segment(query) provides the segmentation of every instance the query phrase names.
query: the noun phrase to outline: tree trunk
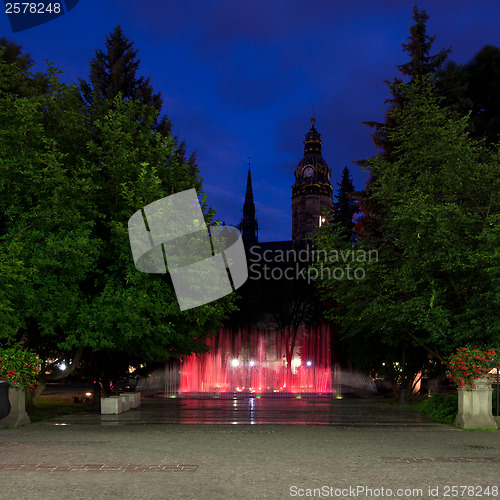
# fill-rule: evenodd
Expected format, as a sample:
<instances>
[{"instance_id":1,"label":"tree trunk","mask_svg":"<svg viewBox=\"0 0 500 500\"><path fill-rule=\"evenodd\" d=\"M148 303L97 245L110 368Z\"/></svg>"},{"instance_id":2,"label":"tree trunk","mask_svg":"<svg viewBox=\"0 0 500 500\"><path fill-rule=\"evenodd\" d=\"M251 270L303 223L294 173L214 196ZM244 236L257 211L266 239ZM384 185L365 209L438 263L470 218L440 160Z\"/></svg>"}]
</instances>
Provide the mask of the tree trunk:
<instances>
[{"instance_id":1,"label":"tree trunk","mask_svg":"<svg viewBox=\"0 0 500 500\"><path fill-rule=\"evenodd\" d=\"M76 351L70 364L68 364L65 370L60 371L56 373L52 373L44 378L44 382L49 382L63 379L70 375L77 367L81 359L84 350L84 346L80 346Z\"/></svg>"}]
</instances>

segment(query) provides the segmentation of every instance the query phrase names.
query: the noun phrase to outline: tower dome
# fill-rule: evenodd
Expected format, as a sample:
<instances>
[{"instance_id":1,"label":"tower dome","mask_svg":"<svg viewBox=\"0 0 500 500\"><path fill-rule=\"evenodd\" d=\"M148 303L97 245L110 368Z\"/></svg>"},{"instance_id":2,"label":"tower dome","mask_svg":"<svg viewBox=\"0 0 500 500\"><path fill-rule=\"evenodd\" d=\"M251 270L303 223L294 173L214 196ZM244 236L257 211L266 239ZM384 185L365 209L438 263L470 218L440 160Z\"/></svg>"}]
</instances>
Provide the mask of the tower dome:
<instances>
[{"instance_id":1,"label":"tower dome","mask_svg":"<svg viewBox=\"0 0 500 500\"><path fill-rule=\"evenodd\" d=\"M296 242L306 239L313 232L315 228L322 224L322 213L324 209L331 210L332 204L333 189L330 182L331 170L322 156L321 147L321 135L315 128L315 117L311 118L312 127L306 135L304 142L304 157L299 161L295 171L295 182L292 188L292 240Z\"/></svg>"}]
</instances>

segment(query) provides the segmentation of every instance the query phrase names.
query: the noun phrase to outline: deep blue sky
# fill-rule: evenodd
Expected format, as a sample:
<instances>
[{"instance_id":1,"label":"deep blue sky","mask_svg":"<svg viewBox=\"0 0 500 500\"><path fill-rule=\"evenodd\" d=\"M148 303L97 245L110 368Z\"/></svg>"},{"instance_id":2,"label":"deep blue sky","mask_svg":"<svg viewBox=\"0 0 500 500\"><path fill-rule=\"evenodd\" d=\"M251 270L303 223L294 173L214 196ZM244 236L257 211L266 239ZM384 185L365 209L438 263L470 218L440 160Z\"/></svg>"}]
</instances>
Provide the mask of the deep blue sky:
<instances>
[{"instance_id":1,"label":"deep blue sky","mask_svg":"<svg viewBox=\"0 0 500 500\"><path fill-rule=\"evenodd\" d=\"M334 189L344 166L350 167L357 188L362 188L367 177L352 161L375 154L368 128L360 122L383 119L384 100L389 94L383 81L397 75L396 65L408 61L400 46L408 38L414 0L363 0L344 2L333 0L255 0L243 2L224 0L135 0L82 0L68 14L43 25L13 35L5 13L0 18L2 35L22 45L42 69L46 58L63 71L63 79L69 82L88 77L88 62L95 48L104 48L105 38L119 22L128 37L134 41L141 60L140 73L151 77L155 90L163 93L165 110L172 120L175 134L187 142L188 152L197 151L201 173L210 204L218 211L218 218L234 225L240 221L249 159L251 155L253 184L261 241L291 239L291 191L294 170L303 153L303 139L310 127L311 107L315 105L316 127L322 135L324 157L332 170ZM466 63L487 43L500 47L500 1L422 0L417 5L429 13L428 32L436 35L435 51L452 46L451 61Z\"/></svg>"}]
</instances>

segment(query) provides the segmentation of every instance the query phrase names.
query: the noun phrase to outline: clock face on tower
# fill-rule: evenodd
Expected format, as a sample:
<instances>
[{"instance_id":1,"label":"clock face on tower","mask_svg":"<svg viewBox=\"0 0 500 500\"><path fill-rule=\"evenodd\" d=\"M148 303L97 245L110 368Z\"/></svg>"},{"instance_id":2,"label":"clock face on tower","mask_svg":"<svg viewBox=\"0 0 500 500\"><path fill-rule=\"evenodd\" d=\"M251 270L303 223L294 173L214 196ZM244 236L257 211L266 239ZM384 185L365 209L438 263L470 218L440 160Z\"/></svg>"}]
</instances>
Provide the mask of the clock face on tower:
<instances>
[{"instance_id":1,"label":"clock face on tower","mask_svg":"<svg viewBox=\"0 0 500 500\"><path fill-rule=\"evenodd\" d=\"M308 166L303 171L303 175L306 177L311 177L314 173L314 171L312 167Z\"/></svg>"}]
</instances>

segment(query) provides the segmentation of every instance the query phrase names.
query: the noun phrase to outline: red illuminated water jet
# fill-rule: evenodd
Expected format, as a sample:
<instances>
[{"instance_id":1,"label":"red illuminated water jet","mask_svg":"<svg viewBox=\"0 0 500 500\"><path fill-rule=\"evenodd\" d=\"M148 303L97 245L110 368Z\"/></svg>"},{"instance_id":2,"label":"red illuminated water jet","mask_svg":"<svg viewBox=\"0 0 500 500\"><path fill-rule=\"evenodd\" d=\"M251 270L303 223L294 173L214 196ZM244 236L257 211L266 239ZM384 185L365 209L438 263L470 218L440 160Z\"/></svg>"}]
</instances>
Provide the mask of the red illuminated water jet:
<instances>
[{"instance_id":1,"label":"red illuminated water jet","mask_svg":"<svg viewBox=\"0 0 500 500\"><path fill-rule=\"evenodd\" d=\"M334 392L332 386L331 354L330 350L331 332L329 323L295 329L274 329L240 328L234 332L231 328L223 327L217 336L210 341L210 352L199 356L190 356L181 358L179 394L211 394L238 393L258 395L263 394L302 394L306 393L325 394Z\"/></svg>"}]
</instances>

